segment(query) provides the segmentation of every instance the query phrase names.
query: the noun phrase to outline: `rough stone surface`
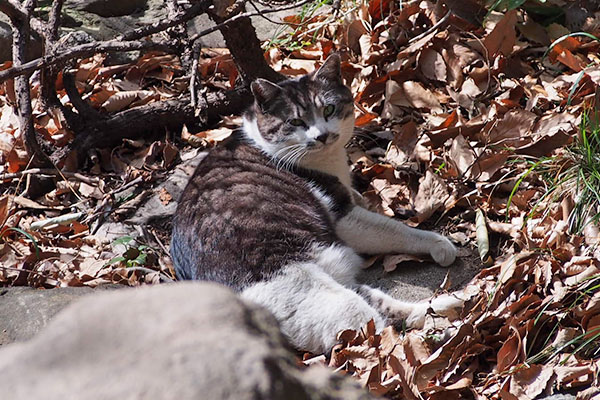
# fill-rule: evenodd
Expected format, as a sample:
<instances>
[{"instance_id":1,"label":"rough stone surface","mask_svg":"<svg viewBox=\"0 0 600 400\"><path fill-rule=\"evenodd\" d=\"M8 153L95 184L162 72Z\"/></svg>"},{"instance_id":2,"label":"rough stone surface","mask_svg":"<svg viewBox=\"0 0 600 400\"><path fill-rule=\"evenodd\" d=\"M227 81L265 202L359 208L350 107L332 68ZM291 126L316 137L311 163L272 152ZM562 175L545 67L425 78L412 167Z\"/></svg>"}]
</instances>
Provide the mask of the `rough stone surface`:
<instances>
[{"instance_id":1,"label":"rough stone surface","mask_svg":"<svg viewBox=\"0 0 600 400\"><path fill-rule=\"evenodd\" d=\"M6 60L9 60L11 56L12 34L10 25L8 23L0 21L0 63Z\"/></svg>"},{"instance_id":2,"label":"rough stone surface","mask_svg":"<svg viewBox=\"0 0 600 400\"><path fill-rule=\"evenodd\" d=\"M174 168L165 181L159 184L153 191L153 195L135 212L133 216L126 221L126 223L135 225L146 224L152 220L170 218L175 213L178 200L187 183L197 166L207 153L195 149L182 155L182 162ZM168 192L173 199L169 203L165 204L160 200L159 194L164 191Z\"/></svg>"},{"instance_id":3,"label":"rough stone surface","mask_svg":"<svg viewBox=\"0 0 600 400\"><path fill-rule=\"evenodd\" d=\"M13 288L0 288L0 346L16 341L28 340L48 324L56 314L73 301L84 295L92 293L93 289L88 287L73 287L45 290L26 287L15 287ZM117 285L100 286L101 290L125 287Z\"/></svg>"},{"instance_id":4,"label":"rough stone surface","mask_svg":"<svg viewBox=\"0 0 600 400\"><path fill-rule=\"evenodd\" d=\"M73 30L86 32L97 40L106 40L113 39L118 35L141 26L153 23L168 17L168 13L164 0L68 0L63 7L63 20L61 34L72 32ZM274 38L275 34L281 33L284 26L270 21L260 16L252 17L252 21L260 41ZM0 13L0 63L10 59L11 32L7 17ZM215 25L207 15L203 14L188 23L188 30L191 35ZM220 32L216 31L201 38L203 47L225 47L224 40ZM269 19L276 22L280 22L284 16L291 15L301 10L297 8L267 15ZM32 43L31 57L38 57L41 51L40 43ZM323 6L318 12L327 12L327 6ZM255 11L252 7L248 6L248 11ZM127 58L124 62L131 61Z\"/></svg>"},{"instance_id":5,"label":"rough stone surface","mask_svg":"<svg viewBox=\"0 0 600 400\"><path fill-rule=\"evenodd\" d=\"M399 299L407 301L418 301L430 298L439 291L448 274L449 285L448 290L458 290L465 287L468 282L481 270L481 264L474 249L459 246L458 257L454 264L446 268L440 266L432 262L406 262L399 265L396 270L389 272L384 271L383 267L376 265L361 272L358 278L360 282L380 289Z\"/></svg>"},{"instance_id":6,"label":"rough stone surface","mask_svg":"<svg viewBox=\"0 0 600 400\"><path fill-rule=\"evenodd\" d=\"M245 304L228 289L209 283L180 283L92 295L68 307L32 340L24 343L15 343L0 349L0 371L3 393L10 393L11 400L54 399L210 399L368 399L372 398L355 382L322 367L301 370L281 335L273 317L263 309Z\"/></svg>"},{"instance_id":7,"label":"rough stone surface","mask_svg":"<svg viewBox=\"0 0 600 400\"><path fill-rule=\"evenodd\" d=\"M92 13L104 17L108 17L121 16L133 13L142 9L147 5L147 0L68 0L65 4L65 8L72 8Z\"/></svg>"}]
</instances>

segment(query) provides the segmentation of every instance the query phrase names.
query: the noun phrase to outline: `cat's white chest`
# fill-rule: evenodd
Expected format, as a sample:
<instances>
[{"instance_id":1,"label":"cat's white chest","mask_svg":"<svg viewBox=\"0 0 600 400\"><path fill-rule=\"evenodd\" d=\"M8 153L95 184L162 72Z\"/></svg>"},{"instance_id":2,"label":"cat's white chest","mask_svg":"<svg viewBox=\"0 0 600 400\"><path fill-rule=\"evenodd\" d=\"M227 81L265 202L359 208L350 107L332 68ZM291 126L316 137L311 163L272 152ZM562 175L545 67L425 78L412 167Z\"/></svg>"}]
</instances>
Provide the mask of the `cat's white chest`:
<instances>
[{"instance_id":1,"label":"cat's white chest","mask_svg":"<svg viewBox=\"0 0 600 400\"><path fill-rule=\"evenodd\" d=\"M333 148L332 151L306 158L302 160L301 165L302 167L315 170L329 174L337 177L344 186L348 189L349 193L352 193L351 177L350 170L347 159L347 155L344 147Z\"/></svg>"}]
</instances>

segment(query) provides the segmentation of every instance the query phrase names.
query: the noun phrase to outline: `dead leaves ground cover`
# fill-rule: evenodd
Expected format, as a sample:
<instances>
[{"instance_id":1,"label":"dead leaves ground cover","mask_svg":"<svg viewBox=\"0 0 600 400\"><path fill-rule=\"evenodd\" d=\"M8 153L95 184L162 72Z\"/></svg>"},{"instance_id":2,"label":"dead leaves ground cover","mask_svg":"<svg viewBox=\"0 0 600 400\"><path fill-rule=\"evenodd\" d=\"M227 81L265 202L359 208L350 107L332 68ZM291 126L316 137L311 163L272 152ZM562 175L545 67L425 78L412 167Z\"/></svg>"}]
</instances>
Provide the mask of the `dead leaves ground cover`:
<instances>
[{"instance_id":1,"label":"dead leaves ground cover","mask_svg":"<svg viewBox=\"0 0 600 400\"><path fill-rule=\"evenodd\" d=\"M550 191L552 170L542 170L540 161L558 161L581 136L582 118L594 123L600 99L600 42L589 38L600 34L600 14L575 2L559 0L497 3L493 8L474 2L395 2L376 0L344 4L339 17L317 11L285 19L293 29L280 40L286 47L270 47L264 55L275 69L290 76L313 71L331 51L341 51L343 75L355 94L358 135L348 148L355 176L368 207L416 226L446 221L444 229L457 243L480 251L482 271L458 295L467 300L463 313L452 321L432 314L424 330L396 332L391 326L377 334L371 324L359 332L343 331L328 361L323 355L305 355L305 364L321 362L356 377L373 392L392 398L479 398L525 399L558 392L577 392L580 399L600 398L600 267L597 225L590 223L581 233L570 230L570 219L578 201L577 192ZM114 244L96 234L103 221L123 219L151 193L143 189L164 178L191 146L216 146L236 124L236 119L227 117L219 127L199 132L168 132L165 139L156 141L126 141L116 149L99 149L88 156L88 165L66 165L62 174L51 171L30 172L13 111L14 95L10 80L0 86L0 152L4 195L0 200L0 283L44 287L121 282L132 285L173 277L160 229L149 234L153 247L126 236ZM101 55L78 62L76 83L84 98L96 109L110 112L180 95L188 86L173 55L148 54L133 63L109 66ZM227 50L206 48L199 64L205 90L230 88L238 75ZM55 147L63 146L73 138L58 116L47 113L34 101L36 130ZM33 174L57 176L57 188L38 200L20 195ZM395 269L406 259L391 255L381 261L386 270ZM158 195L165 204L173 201L172 195L163 189Z\"/></svg>"}]
</instances>

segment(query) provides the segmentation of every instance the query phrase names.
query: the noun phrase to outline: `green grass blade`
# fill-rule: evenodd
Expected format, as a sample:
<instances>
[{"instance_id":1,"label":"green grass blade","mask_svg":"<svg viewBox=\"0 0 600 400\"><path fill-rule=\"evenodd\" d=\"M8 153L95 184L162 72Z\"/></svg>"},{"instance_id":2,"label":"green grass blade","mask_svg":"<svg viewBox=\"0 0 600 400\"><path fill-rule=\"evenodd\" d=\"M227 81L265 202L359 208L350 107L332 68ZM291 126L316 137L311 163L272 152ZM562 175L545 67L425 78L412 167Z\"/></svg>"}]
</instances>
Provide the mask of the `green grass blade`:
<instances>
[{"instance_id":1,"label":"green grass blade","mask_svg":"<svg viewBox=\"0 0 600 400\"><path fill-rule=\"evenodd\" d=\"M558 44L564 40L570 37L584 36L597 41L600 41L597 37L589 33L585 32L575 32L573 33L567 34L560 37L553 42L548 48L545 52L542 57L542 61L546 58L550 51Z\"/></svg>"},{"instance_id":2,"label":"green grass blade","mask_svg":"<svg viewBox=\"0 0 600 400\"><path fill-rule=\"evenodd\" d=\"M36 254L36 259L39 260L40 258L40 250L38 245L34 237L29 233L19 228L15 227L10 227L5 230L7 231L13 231L21 234L31 241L34 247Z\"/></svg>"}]
</instances>

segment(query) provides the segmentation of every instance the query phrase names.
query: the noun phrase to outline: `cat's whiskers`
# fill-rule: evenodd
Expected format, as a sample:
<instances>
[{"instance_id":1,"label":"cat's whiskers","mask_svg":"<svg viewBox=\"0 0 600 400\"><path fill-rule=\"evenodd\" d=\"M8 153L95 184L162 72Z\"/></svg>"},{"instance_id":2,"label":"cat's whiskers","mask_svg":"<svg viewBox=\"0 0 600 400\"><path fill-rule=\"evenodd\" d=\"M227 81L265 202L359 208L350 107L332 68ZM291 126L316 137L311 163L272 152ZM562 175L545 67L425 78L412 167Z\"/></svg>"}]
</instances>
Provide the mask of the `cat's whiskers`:
<instances>
[{"instance_id":1,"label":"cat's whiskers","mask_svg":"<svg viewBox=\"0 0 600 400\"><path fill-rule=\"evenodd\" d=\"M304 148L304 144L292 144L294 145L287 146L279 150L272 155L271 160L273 163L277 159L276 168L277 170L288 169L294 165L289 161L292 161L296 153ZM279 155L283 153L280 157Z\"/></svg>"},{"instance_id":2,"label":"cat's whiskers","mask_svg":"<svg viewBox=\"0 0 600 400\"><path fill-rule=\"evenodd\" d=\"M285 158L286 154L284 153L291 151L291 149L298 146L298 144L293 144L295 145L286 146L278 150L273 154L272 154L270 158L270 162L276 165L276 169L280 171L280 166L283 158ZM283 154L282 158L280 155Z\"/></svg>"},{"instance_id":3,"label":"cat's whiskers","mask_svg":"<svg viewBox=\"0 0 600 400\"><path fill-rule=\"evenodd\" d=\"M304 150L304 145L300 144L299 144L297 145L296 145L292 148L282 157L283 163L283 168L287 170L291 170L296 164L295 161L298 155L302 153Z\"/></svg>"}]
</instances>

